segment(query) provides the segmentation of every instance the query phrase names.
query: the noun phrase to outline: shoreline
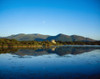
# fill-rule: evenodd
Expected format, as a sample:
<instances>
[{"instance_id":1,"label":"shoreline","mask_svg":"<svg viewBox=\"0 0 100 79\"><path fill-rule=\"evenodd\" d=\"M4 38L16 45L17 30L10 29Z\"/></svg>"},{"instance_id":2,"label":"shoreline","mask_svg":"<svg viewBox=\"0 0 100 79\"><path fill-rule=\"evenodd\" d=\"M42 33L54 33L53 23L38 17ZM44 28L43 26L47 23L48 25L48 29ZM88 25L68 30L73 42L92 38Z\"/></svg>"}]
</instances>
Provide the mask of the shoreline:
<instances>
[{"instance_id":1,"label":"shoreline","mask_svg":"<svg viewBox=\"0 0 100 79\"><path fill-rule=\"evenodd\" d=\"M0 46L0 48L39 48L52 47L57 47L62 46L66 46L70 47L69 46L77 47L81 46L79 47L100 47L100 45L52 45L48 46L38 45L34 45L24 46L26 45L20 46L21 45L17 46Z\"/></svg>"}]
</instances>

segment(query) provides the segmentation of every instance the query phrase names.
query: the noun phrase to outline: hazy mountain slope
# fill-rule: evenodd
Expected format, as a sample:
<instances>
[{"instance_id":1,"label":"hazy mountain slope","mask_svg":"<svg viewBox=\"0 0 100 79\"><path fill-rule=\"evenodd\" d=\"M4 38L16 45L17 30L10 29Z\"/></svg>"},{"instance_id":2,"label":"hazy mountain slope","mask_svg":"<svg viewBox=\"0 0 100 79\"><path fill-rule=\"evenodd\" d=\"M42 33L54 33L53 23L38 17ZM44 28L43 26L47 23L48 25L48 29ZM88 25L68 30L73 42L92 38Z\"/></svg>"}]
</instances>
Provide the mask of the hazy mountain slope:
<instances>
[{"instance_id":1,"label":"hazy mountain slope","mask_svg":"<svg viewBox=\"0 0 100 79\"><path fill-rule=\"evenodd\" d=\"M56 36L51 36L46 39L49 40L49 41L53 39L57 41L95 41L93 39L87 38L81 36L75 35L70 36L63 34L59 34Z\"/></svg>"},{"instance_id":2,"label":"hazy mountain slope","mask_svg":"<svg viewBox=\"0 0 100 79\"><path fill-rule=\"evenodd\" d=\"M72 35L72 37L71 35L72 41L95 41L93 39L87 38L80 36L76 35Z\"/></svg>"},{"instance_id":3,"label":"hazy mountain slope","mask_svg":"<svg viewBox=\"0 0 100 79\"><path fill-rule=\"evenodd\" d=\"M49 41L53 39L57 41L72 41L72 38L71 40L70 36L62 34L59 34L55 36L48 37L47 40L49 40Z\"/></svg>"},{"instance_id":4,"label":"hazy mountain slope","mask_svg":"<svg viewBox=\"0 0 100 79\"><path fill-rule=\"evenodd\" d=\"M33 40L42 41L42 40L47 38L48 37L50 36L48 35L36 34L16 34L18 35L13 35L6 37L10 39L15 39L21 41L29 41Z\"/></svg>"},{"instance_id":5,"label":"hazy mountain slope","mask_svg":"<svg viewBox=\"0 0 100 79\"><path fill-rule=\"evenodd\" d=\"M52 40L61 41L65 42L63 41L96 41L94 40L89 38L81 37L83 36L73 35L69 36L64 34L59 34L55 36L44 35L40 34L16 34L18 35L13 35L6 37L3 38L14 39L21 41L33 41L31 40L40 41L44 41L48 40L51 41Z\"/></svg>"}]
</instances>

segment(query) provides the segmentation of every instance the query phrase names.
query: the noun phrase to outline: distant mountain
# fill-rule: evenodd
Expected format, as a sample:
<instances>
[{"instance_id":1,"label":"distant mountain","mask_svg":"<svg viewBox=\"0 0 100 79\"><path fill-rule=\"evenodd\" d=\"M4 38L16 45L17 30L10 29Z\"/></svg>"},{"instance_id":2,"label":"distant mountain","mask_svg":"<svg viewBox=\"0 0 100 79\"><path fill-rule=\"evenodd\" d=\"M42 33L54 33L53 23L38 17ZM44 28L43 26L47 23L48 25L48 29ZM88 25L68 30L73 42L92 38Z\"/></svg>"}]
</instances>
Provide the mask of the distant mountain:
<instances>
[{"instance_id":1,"label":"distant mountain","mask_svg":"<svg viewBox=\"0 0 100 79\"><path fill-rule=\"evenodd\" d=\"M89 38L81 37L83 36L74 35L70 36L63 34L59 34L55 36L51 36L46 39L46 40L50 40L49 41L53 39L57 41L64 41L62 42L69 41L96 41L94 40Z\"/></svg>"},{"instance_id":2,"label":"distant mountain","mask_svg":"<svg viewBox=\"0 0 100 79\"><path fill-rule=\"evenodd\" d=\"M67 35L61 34L59 34L55 36L51 36L46 39L49 40L49 41L53 39L57 41L72 41L71 37Z\"/></svg>"},{"instance_id":3,"label":"distant mountain","mask_svg":"<svg viewBox=\"0 0 100 79\"><path fill-rule=\"evenodd\" d=\"M48 35L36 34L19 34L15 35L12 35L5 38L11 39L15 39L19 41L30 41L34 40L38 41L42 41L50 36Z\"/></svg>"},{"instance_id":4,"label":"distant mountain","mask_svg":"<svg viewBox=\"0 0 100 79\"><path fill-rule=\"evenodd\" d=\"M13 35L6 37L4 37L2 38L15 39L19 41L34 41L32 40L39 41L46 41L46 40L50 41L53 40L66 42L64 41L97 41L89 38L87 38L82 36L74 35L69 36L64 34L59 34L55 36L46 35L38 34L16 34L18 35Z\"/></svg>"}]
</instances>

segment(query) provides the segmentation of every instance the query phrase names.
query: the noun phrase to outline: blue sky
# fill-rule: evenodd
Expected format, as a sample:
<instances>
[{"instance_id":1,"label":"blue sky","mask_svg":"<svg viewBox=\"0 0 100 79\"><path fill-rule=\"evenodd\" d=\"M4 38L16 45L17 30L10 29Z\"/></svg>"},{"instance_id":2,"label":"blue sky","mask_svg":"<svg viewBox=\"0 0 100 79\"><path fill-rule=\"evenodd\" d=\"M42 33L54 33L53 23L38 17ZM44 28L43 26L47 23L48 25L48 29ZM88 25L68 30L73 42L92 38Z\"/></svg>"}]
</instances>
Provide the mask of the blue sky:
<instances>
[{"instance_id":1,"label":"blue sky","mask_svg":"<svg viewBox=\"0 0 100 79\"><path fill-rule=\"evenodd\" d=\"M37 33L49 35L56 35L60 33L67 34L67 35L71 35L76 34L74 35L79 35L96 39L100 40L100 9L100 1L98 0L0 0L0 36L6 36L14 34L23 33L28 34Z\"/></svg>"}]
</instances>

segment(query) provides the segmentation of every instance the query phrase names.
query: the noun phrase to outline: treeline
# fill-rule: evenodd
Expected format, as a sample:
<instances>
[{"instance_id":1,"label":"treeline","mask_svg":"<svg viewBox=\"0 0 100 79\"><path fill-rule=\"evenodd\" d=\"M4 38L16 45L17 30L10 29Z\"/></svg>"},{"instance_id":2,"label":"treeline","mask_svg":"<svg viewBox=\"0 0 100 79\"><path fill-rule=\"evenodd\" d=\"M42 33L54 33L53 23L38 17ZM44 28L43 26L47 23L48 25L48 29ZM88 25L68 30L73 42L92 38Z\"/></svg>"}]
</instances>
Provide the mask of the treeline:
<instances>
[{"instance_id":1,"label":"treeline","mask_svg":"<svg viewBox=\"0 0 100 79\"><path fill-rule=\"evenodd\" d=\"M100 41L88 42L83 42L79 41L75 42L66 42L56 41L56 44L55 44L50 41L39 41L41 42L37 41L18 41L14 39L10 39L2 38L0 40L0 47L41 47L46 46L59 45L100 45Z\"/></svg>"},{"instance_id":2,"label":"treeline","mask_svg":"<svg viewBox=\"0 0 100 79\"><path fill-rule=\"evenodd\" d=\"M85 42L81 41L70 42L66 42L56 41L60 44L67 45L100 45L100 41L91 41L93 42L85 41L87 42L83 41Z\"/></svg>"},{"instance_id":3,"label":"treeline","mask_svg":"<svg viewBox=\"0 0 100 79\"><path fill-rule=\"evenodd\" d=\"M54 45L52 42L48 41L44 41L40 42L36 41L18 41L14 39L10 39L2 38L0 40L0 47L36 47L49 46Z\"/></svg>"}]
</instances>

